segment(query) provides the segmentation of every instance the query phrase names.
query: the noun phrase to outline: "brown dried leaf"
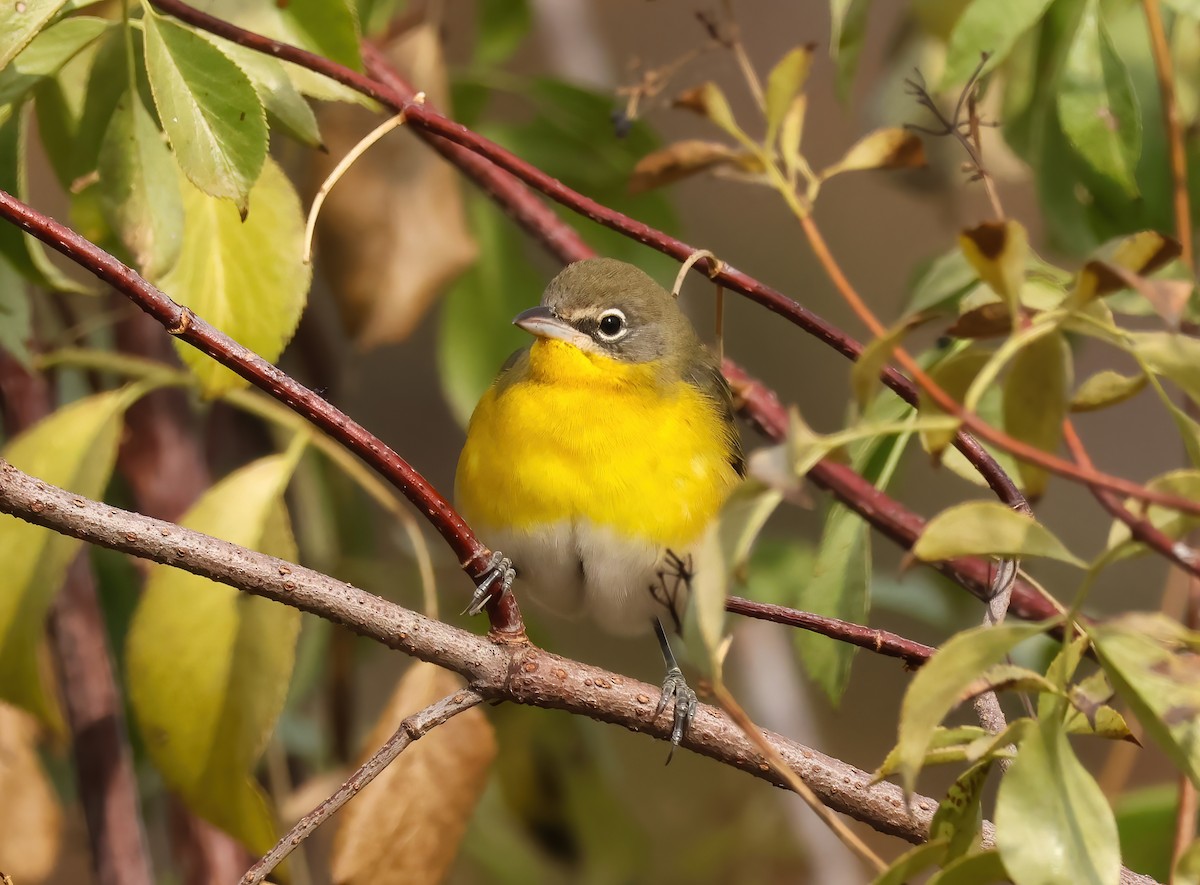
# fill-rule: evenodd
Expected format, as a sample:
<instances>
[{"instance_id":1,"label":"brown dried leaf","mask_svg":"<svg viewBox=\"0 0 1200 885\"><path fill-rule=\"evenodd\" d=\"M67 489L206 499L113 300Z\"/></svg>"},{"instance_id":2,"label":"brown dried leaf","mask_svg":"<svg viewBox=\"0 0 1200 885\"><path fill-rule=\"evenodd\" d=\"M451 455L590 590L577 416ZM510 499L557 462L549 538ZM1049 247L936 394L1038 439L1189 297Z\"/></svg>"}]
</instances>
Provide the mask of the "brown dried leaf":
<instances>
[{"instance_id":1,"label":"brown dried leaf","mask_svg":"<svg viewBox=\"0 0 1200 885\"><path fill-rule=\"evenodd\" d=\"M1019 222L1010 221L986 222L960 233L959 244L964 255L983 281L988 284L1014 310L1018 307L1020 294L1024 279L1029 251L1027 231Z\"/></svg>"},{"instance_id":2,"label":"brown dried leaf","mask_svg":"<svg viewBox=\"0 0 1200 885\"><path fill-rule=\"evenodd\" d=\"M927 165L922 141L916 134L905 129L892 127L873 131L851 146L842 159L822 171L819 177L824 180L843 172L879 169L915 168Z\"/></svg>"},{"instance_id":3,"label":"brown dried leaf","mask_svg":"<svg viewBox=\"0 0 1200 885\"><path fill-rule=\"evenodd\" d=\"M364 349L407 338L434 302L474 260L478 250L466 223L458 173L402 126L365 151L330 192L318 220L319 265L336 297L343 323L359 347ZM391 62L435 102L444 108L449 95L443 56L435 28L425 25L407 31L386 51ZM379 122L374 113L350 104L330 104L320 109L321 128L331 153L318 156L313 169L317 183L322 182L342 156Z\"/></svg>"},{"instance_id":4,"label":"brown dried leaf","mask_svg":"<svg viewBox=\"0 0 1200 885\"><path fill-rule=\"evenodd\" d=\"M674 143L643 157L636 165L629 183L629 192L636 194L667 185L721 165L740 163L741 153L722 143L700 140L685 140Z\"/></svg>"},{"instance_id":5,"label":"brown dried leaf","mask_svg":"<svg viewBox=\"0 0 1200 885\"><path fill-rule=\"evenodd\" d=\"M343 810L332 853L332 880L339 885L417 885L441 882L454 859L465 829L486 782L488 771L497 751L493 730L484 713L477 707L461 713L412 744ZM368 752L373 752L394 733L404 718L450 694L463 685L457 676L432 664L417 662L402 677L387 707L367 739Z\"/></svg>"},{"instance_id":6,"label":"brown dried leaf","mask_svg":"<svg viewBox=\"0 0 1200 885\"><path fill-rule=\"evenodd\" d=\"M46 879L54 868L58 858L63 823L62 814L52 788L44 775L36 750L37 722L31 716L9 705L0 703L0 829L0 859L4 870L16 882L37 882Z\"/></svg>"},{"instance_id":7,"label":"brown dried leaf","mask_svg":"<svg viewBox=\"0 0 1200 885\"><path fill-rule=\"evenodd\" d=\"M714 82L706 82L679 94L673 102L673 106L691 111L705 117L727 133L737 138L744 138L744 134L737 124L727 99L721 89Z\"/></svg>"},{"instance_id":8,"label":"brown dried leaf","mask_svg":"<svg viewBox=\"0 0 1200 885\"><path fill-rule=\"evenodd\" d=\"M946 334L961 338L970 338L977 339L993 337L1008 334L1012 329L1012 317L1008 306L1005 302L993 301L964 313L946 330Z\"/></svg>"}]
</instances>

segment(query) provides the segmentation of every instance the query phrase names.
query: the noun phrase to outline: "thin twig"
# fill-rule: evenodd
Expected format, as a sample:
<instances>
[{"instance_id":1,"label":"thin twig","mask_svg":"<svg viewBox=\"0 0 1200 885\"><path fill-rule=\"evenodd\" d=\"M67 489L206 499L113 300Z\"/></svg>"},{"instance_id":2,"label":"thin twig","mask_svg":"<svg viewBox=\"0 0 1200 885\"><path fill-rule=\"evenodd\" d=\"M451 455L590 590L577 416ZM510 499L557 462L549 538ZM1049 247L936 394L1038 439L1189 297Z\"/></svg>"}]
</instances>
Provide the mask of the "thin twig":
<instances>
[{"instance_id":1,"label":"thin twig","mask_svg":"<svg viewBox=\"0 0 1200 885\"><path fill-rule=\"evenodd\" d=\"M1162 17L1159 0L1141 0L1147 22L1167 137L1173 182L1173 205L1175 218L1176 236L1182 247L1182 261L1194 272L1194 243L1189 201L1187 159L1183 132L1176 97L1173 66Z\"/></svg>"},{"instance_id":2,"label":"thin twig","mask_svg":"<svg viewBox=\"0 0 1200 885\"><path fill-rule=\"evenodd\" d=\"M404 719L393 735L369 758L361 765L337 791L298 821L277 843L274 847L248 870L241 880L240 885L259 885L290 854L323 823L364 788L409 746L439 725L480 703L484 698L478 693L464 689L445 698Z\"/></svg>"}]
</instances>

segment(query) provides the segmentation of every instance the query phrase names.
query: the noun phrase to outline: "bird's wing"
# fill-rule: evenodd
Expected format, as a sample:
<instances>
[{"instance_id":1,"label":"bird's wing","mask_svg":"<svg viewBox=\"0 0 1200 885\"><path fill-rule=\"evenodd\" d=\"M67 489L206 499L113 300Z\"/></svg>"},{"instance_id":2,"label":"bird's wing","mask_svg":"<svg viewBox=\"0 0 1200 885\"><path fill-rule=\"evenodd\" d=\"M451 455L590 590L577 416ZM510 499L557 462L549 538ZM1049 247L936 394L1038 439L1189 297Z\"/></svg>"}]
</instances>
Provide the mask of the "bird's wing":
<instances>
[{"instance_id":1,"label":"bird's wing","mask_svg":"<svg viewBox=\"0 0 1200 885\"><path fill-rule=\"evenodd\" d=\"M745 477L746 470L740 436L735 419L732 392L715 359L710 360L706 359L698 362L688 374L686 380L714 401L720 411L729 449L729 462L739 477Z\"/></svg>"}]
</instances>

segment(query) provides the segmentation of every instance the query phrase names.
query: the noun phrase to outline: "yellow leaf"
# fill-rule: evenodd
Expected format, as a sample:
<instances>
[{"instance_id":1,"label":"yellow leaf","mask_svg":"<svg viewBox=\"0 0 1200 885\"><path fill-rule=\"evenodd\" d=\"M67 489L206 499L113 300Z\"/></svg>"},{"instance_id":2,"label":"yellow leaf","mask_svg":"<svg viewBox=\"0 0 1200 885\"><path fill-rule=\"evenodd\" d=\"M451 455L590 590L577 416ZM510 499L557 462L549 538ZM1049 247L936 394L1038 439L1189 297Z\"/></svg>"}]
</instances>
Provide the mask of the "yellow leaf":
<instances>
[{"instance_id":1,"label":"yellow leaf","mask_svg":"<svg viewBox=\"0 0 1200 885\"><path fill-rule=\"evenodd\" d=\"M1006 430L1011 436L1052 454L1061 442L1063 419L1067 411L1072 383L1073 367L1070 349L1064 336L1058 332L1036 338L1023 346L1014 358L1004 386L1004 420ZM1037 498L1045 491L1047 476L1045 469L1021 460L1017 465L1028 497Z\"/></svg>"},{"instance_id":2,"label":"yellow leaf","mask_svg":"<svg viewBox=\"0 0 1200 885\"><path fill-rule=\"evenodd\" d=\"M1017 221L987 222L962 232L959 237L960 248L981 279L989 285L1009 306L1011 312L1015 315L1018 307L1029 252L1027 232Z\"/></svg>"},{"instance_id":3,"label":"yellow leaf","mask_svg":"<svg viewBox=\"0 0 1200 885\"><path fill-rule=\"evenodd\" d=\"M811 43L791 50L777 63L768 76L765 97L765 111L767 123L767 133L765 141L768 146L773 143L788 110L797 94L803 89L811 69L816 44Z\"/></svg>"},{"instance_id":4,"label":"yellow leaf","mask_svg":"<svg viewBox=\"0 0 1200 885\"><path fill-rule=\"evenodd\" d=\"M1141 391L1149 381L1145 374L1125 376L1112 370L1103 370L1086 379L1073 394L1070 404L1070 410L1074 412L1086 412L1100 409L1126 401Z\"/></svg>"},{"instance_id":5,"label":"yellow leaf","mask_svg":"<svg viewBox=\"0 0 1200 885\"><path fill-rule=\"evenodd\" d=\"M455 716L406 748L383 772L340 812L331 865L333 881L339 885L433 885L443 880L457 854L466 826L482 793L497 749L493 730L484 712L477 706ZM372 753L394 733L405 718L461 688L463 682L457 676L430 663L414 662L404 675L366 742L367 753Z\"/></svg>"},{"instance_id":6,"label":"yellow leaf","mask_svg":"<svg viewBox=\"0 0 1200 885\"><path fill-rule=\"evenodd\" d=\"M305 303L311 276L310 267L302 262L303 218L296 192L278 165L269 157L249 196L249 214L243 222L231 201L212 198L181 178L184 209L184 243L175 266L156 282L169 296L268 361L275 362L292 336ZM210 397L249 383L184 342L176 342L181 356Z\"/></svg>"},{"instance_id":7,"label":"yellow leaf","mask_svg":"<svg viewBox=\"0 0 1200 885\"><path fill-rule=\"evenodd\" d=\"M727 100L720 88L715 83L705 82L704 84L684 92L675 99L674 106L690 110L707 118L725 132L741 141L747 140L747 136L737 124Z\"/></svg>"},{"instance_id":8,"label":"yellow leaf","mask_svg":"<svg viewBox=\"0 0 1200 885\"><path fill-rule=\"evenodd\" d=\"M61 811L54 792L43 771L36 747L38 724L30 716L11 706L0 704L0 798L0 862L14 883L46 881L58 863L63 824Z\"/></svg>"},{"instance_id":9,"label":"yellow leaf","mask_svg":"<svg viewBox=\"0 0 1200 885\"><path fill-rule=\"evenodd\" d=\"M989 357L987 353L976 350L968 350L944 360L930 370L929 375L943 391L960 403L980 370L987 364ZM951 429L937 429L920 432L922 447L935 456L939 456L954 438L956 431ZM918 410L922 415L943 413L923 390L919 394Z\"/></svg>"},{"instance_id":10,"label":"yellow leaf","mask_svg":"<svg viewBox=\"0 0 1200 885\"><path fill-rule=\"evenodd\" d=\"M9 516L0 516L0 559L4 572L3 590L0 594L0 697L24 708L57 730L62 726L51 675L45 672L41 656L45 617L81 542ZM146 387L138 386L82 399L60 409L12 440L2 453L4 458L21 470L87 498L101 498L113 470L125 409Z\"/></svg>"},{"instance_id":11,"label":"yellow leaf","mask_svg":"<svg viewBox=\"0 0 1200 885\"><path fill-rule=\"evenodd\" d=\"M842 159L822 171L820 177L823 181L843 172L881 169L915 168L927 165L923 145L918 135L902 128L894 127L875 130L851 146Z\"/></svg>"},{"instance_id":12,"label":"yellow leaf","mask_svg":"<svg viewBox=\"0 0 1200 885\"><path fill-rule=\"evenodd\" d=\"M284 703L292 669L300 616L299 611L167 566L154 565L127 636L127 681L131 706L151 758L167 783L193 810L245 844L253 852L264 853L275 841L275 824L266 799L252 775ZM180 523L185 526L290 561L297 555L282 497L297 460L292 454L266 457L237 471L207 491Z\"/></svg>"},{"instance_id":13,"label":"yellow leaf","mask_svg":"<svg viewBox=\"0 0 1200 885\"><path fill-rule=\"evenodd\" d=\"M365 349L406 339L436 301L475 260L479 250L466 224L461 178L454 168L402 126L368 149L332 188L318 218L318 263L337 300L343 325L359 347ZM386 51L398 70L425 90L430 100L444 108L450 97L446 72L436 28L428 24L409 30ZM319 119L330 153L315 156L315 172L322 181L342 156L379 122L377 116L363 108L344 104L322 106Z\"/></svg>"}]
</instances>

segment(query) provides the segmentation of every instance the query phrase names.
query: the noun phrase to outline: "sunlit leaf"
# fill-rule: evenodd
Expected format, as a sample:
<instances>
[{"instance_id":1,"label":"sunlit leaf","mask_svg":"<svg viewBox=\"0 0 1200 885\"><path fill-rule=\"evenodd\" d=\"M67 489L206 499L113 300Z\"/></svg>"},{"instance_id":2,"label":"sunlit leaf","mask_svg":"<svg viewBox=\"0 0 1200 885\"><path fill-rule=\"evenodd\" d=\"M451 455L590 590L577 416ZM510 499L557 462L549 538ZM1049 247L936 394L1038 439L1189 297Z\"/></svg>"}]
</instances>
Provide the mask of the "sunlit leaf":
<instances>
[{"instance_id":1,"label":"sunlit leaf","mask_svg":"<svg viewBox=\"0 0 1200 885\"><path fill-rule=\"evenodd\" d=\"M1180 387L1193 401L1200 403L1200 341L1190 335L1164 332L1134 332L1128 334L1131 346L1152 371L1165 376Z\"/></svg>"},{"instance_id":2,"label":"sunlit leaf","mask_svg":"<svg viewBox=\"0 0 1200 885\"><path fill-rule=\"evenodd\" d=\"M485 713L478 706L459 714L412 744L340 812L330 865L333 880L341 885L401 885L442 882L458 854L464 832L485 786L497 749L495 735ZM373 753L397 730L404 719L463 687L460 677L425 661L411 664L365 742L365 753Z\"/></svg>"},{"instance_id":3,"label":"sunlit leaf","mask_svg":"<svg viewBox=\"0 0 1200 885\"><path fill-rule=\"evenodd\" d=\"M156 281L167 294L268 361L275 361L293 334L306 300L312 268L302 262L303 220L299 200L289 180L273 160L268 160L250 195L250 212L244 222L231 202L210 197L183 181L185 223L183 249L173 269ZM212 396L248 383L190 346L177 342L181 357L196 376L206 394Z\"/></svg>"},{"instance_id":4,"label":"sunlit leaf","mask_svg":"<svg viewBox=\"0 0 1200 885\"><path fill-rule=\"evenodd\" d=\"M897 770L906 793L912 790L934 730L954 707L968 685L988 668L1001 661L1018 644L1049 629L1054 622L1023 624L1006 623L994 626L983 626L960 632L949 639L916 674L906 691L901 710L897 748Z\"/></svg>"},{"instance_id":5,"label":"sunlit leaf","mask_svg":"<svg viewBox=\"0 0 1200 885\"><path fill-rule=\"evenodd\" d=\"M714 82L706 82L701 85L687 91L676 98L675 106L687 109L706 117L719 128L728 134L740 140L745 140L746 136L736 122L731 108L722 90Z\"/></svg>"},{"instance_id":6,"label":"sunlit leaf","mask_svg":"<svg viewBox=\"0 0 1200 885\"><path fill-rule=\"evenodd\" d=\"M285 701L300 623L300 611L164 565L153 565L127 637L126 656L129 700L148 753L164 780L194 811L238 839L253 852L264 853L275 842L275 824L266 797L252 775ZM237 471L207 491L180 522L183 526L287 560L296 560L296 550L282 496L295 466L296 452L263 458Z\"/></svg>"},{"instance_id":7,"label":"sunlit leaf","mask_svg":"<svg viewBox=\"0 0 1200 885\"><path fill-rule=\"evenodd\" d=\"M41 725L25 712L0 702L0 794L5 798L0 804L0 857L4 858L5 879L13 883L49 881L60 860L64 822L64 816L54 789L45 772L38 748Z\"/></svg>"},{"instance_id":8,"label":"sunlit leaf","mask_svg":"<svg viewBox=\"0 0 1200 885\"><path fill-rule=\"evenodd\" d=\"M268 133L263 107L248 76L219 48L198 33L158 15L147 15L144 20L147 71L159 117L181 168L194 185L209 196L231 200L243 214L248 210L249 192L262 171L267 152Z\"/></svg>"},{"instance_id":9,"label":"sunlit leaf","mask_svg":"<svg viewBox=\"0 0 1200 885\"><path fill-rule=\"evenodd\" d=\"M807 96L803 93L796 96L784 115L780 128L778 139L778 149L783 162L785 171L789 180L794 180L798 174L802 163L801 145L804 129L804 124L807 107Z\"/></svg>"},{"instance_id":10,"label":"sunlit leaf","mask_svg":"<svg viewBox=\"0 0 1200 885\"><path fill-rule=\"evenodd\" d=\"M1114 46L1101 17L1099 0L1088 0L1067 53L1055 93L1062 130L1074 149L1099 173L1115 183L1130 197L1137 196L1136 166L1141 150L1141 116L1129 71Z\"/></svg>"},{"instance_id":11,"label":"sunlit leaf","mask_svg":"<svg viewBox=\"0 0 1200 885\"><path fill-rule=\"evenodd\" d=\"M1101 409L1127 401L1138 394L1149 381L1144 374L1126 376L1112 370L1102 370L1088 378L1078 387L1072 396L1069 407L1072 412L1085 412Z\"/></svg>"},{"instance_id":12,"label":"sunlit leaf","mask_svg":"<svg viewBox=\"0 0 1200 885\"><path fill-rule=\"evenodd\" d=\"M1122 740L1138 743L1134 738L1123 716L1107 703L1115 694L1103 670L1098 670L1070 688L1069 695L1072 707L1065 720L1066 733L1091 734L1111 740Z\"/></svg>"},{"instance_id":13,"label":"sunlit leaf","mask_svg":"<svg viewBox=\"0 0 1200 885\"><path fill-rule=\"evenodd\" d=\"M1015 315L1020 302L1020 294L1025 276L1029 252L1027 231L1019 222L1010 220L1001 222L985 222L960 234L959 243L964 255L978 274L1009 306Z\"/></svg>"},{"instance_id":14,"label":"sunlit leaf","mask_svg":"<svg viewBox=\"0 0 1200 885\"><path fill-rule=\"evenodd\" d=\"M1153 526L1173 540L1179 540L1200 523L1200 517L1180 512L1176 509L1128 499L1123 505L1134 515L1148 520ZM1178 469L1153 478L1145 484L1148 489L1200 501L1200 471L1193 469ZM1121 520L1114 520L1110 529L1107 546L1112 549L1131 540L1131 530Z\"/></svg>"},{"instance_id":15,"label":"sunlit leaf","mask_svg":"<svg viewBox=\"0 0 1200 885\"><path fill-rule=\"evenodd\" d=\"M1070 348L1064 335L1058 332L1031 340L1021 348L1012 361L1004 388L1004 425L1008 434L1045 452L1054 453L1062 438L1062 423L1067 411L1073 375L1073 364ZM1030 498L1038 498L1044 492L1048 476L1045 469L1022 460L1018 464L1025 491Z\"/></svg>"},{"instance_id":16,"label":"sunlit leaf","mask_svg":"<svg viewBox=\"0 0 1200 885\"><path fill-rule=\"evenodd\" d=\"M301 143L313 147L322 147L322 141L315 114L307 101L299 92L282 63L267 55L209 35L211 40L236 63L249 78L266 111L269 121L280 126Z\"/></svg>"},{"instance_id":17,"label":"sunlit leaf","mask_svg":"<svg viewBox=\"0 0 1200 885\"><path fill-rule=\"evenodd\" d=\"M825 180L845 172L879 169L917 168L926 165L924 146L919 136L909 130L897 127L874 130L852 145L841 159L820 172L820 179Z\"/></svg>"},{"instance_id":18,"label":"sunlit leaf","mask_svg":"<svg viewBox=\"0 0 1200 885\"><path fill-rule=\"evenodd\" d=\"M100 206L108 223L132 257L133 265L147 278L159 278L175 264L183 245L183 206L176 163L159 130L135 89L126 93L118 104L101 145L98 161Z\"/></svg>"},{"instance_id":19,"label":"sunlit leaf","mask_svg":"<svg viewBox=\"0 0 1200 885\"><path fill-rule=\"evenodd\" d=\"M1161 614L1130 613L1088 628L1097 653L1117 693L1131 707L1145 729L1194 783L1200 783L1200 677L1200 659L1198 638L1168 616Z\"/></svg>"},{"instance_id":20,"label":"sunlit leaf","mask_svg":"<svg viewBox=\"0 0 1200 885\"><path fill-rule=\"evenodd\" d=\"M996 843L1006 870L1016 884L1039 883L1046 885L1116 885L1120 877L1120 855L1117 829L1113 813L1097 783L1075 756L1058 719L1043 717L1036 729L1031 729L1020 743L1018 753L1000 783L996 805Z\"/></svg>"},{"instance_id":21,"label":"sunlit leaf","mask_svg":"<svg viewBox=\"0 0 1200 885\"><path fill-rule=\"evenodd\" d=\"M3 70L42 29L64 4L67 0L20 0L20 2L8 2L0 5L0 70Z\"/></svg>"},{"instance_id":22,"label":"sunlit leaf","mask_svg":"<svg viewBox=\"0 0 1200 885\"><path fill-rule=\"evenodd\" d=\"M911 315L886 331L884 335L869 342L851 368L851 386L859 409L864 409L873 398L882 385L880 374L891 358L893 352L905 335L920 319Z\"/></svg>"},{"instance_id":23,"label":"sunlit leaf","mask_svg":"<svg viewBox=\"0 0 1200 885\"><path fill-rule=\"evenodd\" d=\"M312 49L317 54L357 71L362 71L359 28L353 5L345 0L288 0L287 4L275 4L284 22L297 37L296 42Z\"/></svg>"},{"instance_id":24,"label":"sunlit leaf","mask_svg":"<svg viewBox=\"0 0 1200 885\"><path fill-rule=\"evenodd\" d=\"M808 44L789 51L775 66L768 75L765 97L765 112L767 124L766 144L770 145L774 143L783 121L784 117L796 96L804 87L811 68L816 44Z\"/></svg>"},{"instance_id":25,"label":"sunlit leaf","mask_svg":"<svg viewBox=\"0 0 1200 885\"><path fill-rule=\"evenodd\" d=\"M1042 557L1060 560L1082 567L1084 563L1076 557L1046 528L1029 515L1018 512L1001 503L993 501L970 501L950 507L933 517L928 523L912 550L913 555L924 561L937 561L972 555L990 555L1026 558Z\"/></svg>"},{"instance_id":26,"label":"sunlit leaf","mask_svg":"<svg viewBox=\"0 0 1200 885\"><path fill-rule=\"evenodd\" d=\"M59 22L39 33L28 46L7 65L0 63L0 106L16 101L48 77L52 76L66 63L105 32L112 24L104 19L77 15Z\"/></svg>"},{"instance_id":27,"label":"sunlit leaf","mask_svg":"<svg viewBox=\"0 0 1200 885\"><path fill-rule=\"evenodd\" d=\"M461 177L453 168L403 126L370 148L343 176L330 192L319 217L317 229L322 271L336 298L342 322L358 347L366 349L407 339L435 303L471 265L479 252L465 218ZM398 70L427 91L430 101L441 106L448 97L447 75L436 28L430 23L413 28L388 46L385 54ZM375 115L356 105L327 105L321 109L321 120L331 152L314 163L320 177L327 175L342 156L379 123Z\"/></svg>"},{"instance_id":28,"label":"sunlit leaf","mask_svg":"<svg viewBox=\"0 0 1200 885\"><path fill-rule=\"evenodd\" d=\"M55 698L56 692L40 659L46 615L82 542L8 516L0 516L0 562L4 563L4 592L0 594L0 697L23 708L55 727L61 724ZM60 409L12 439L1 453L13 466L48 483L65 488L87 499L101 498L112 473L125 410L146 388L142 385L84 398Z\"/></svg>"},{"instance_id":29,"label":"sunlit leaf","mask_svg":"<svg viewBox=\"0 0 1200 885\"><path fill-rule=\"evenodd\" d=\"M973 0L961 14L952 32L948 47L945 67L941 81L941 89L947 89L963 85L980 63L982 52L991 54L984 71L994 68L1006 58L1019 37L1035 25L1050 5L1051 0L1011 0L1005 3L997 3L992 0Z\"/></svg>"}]
</instances>

